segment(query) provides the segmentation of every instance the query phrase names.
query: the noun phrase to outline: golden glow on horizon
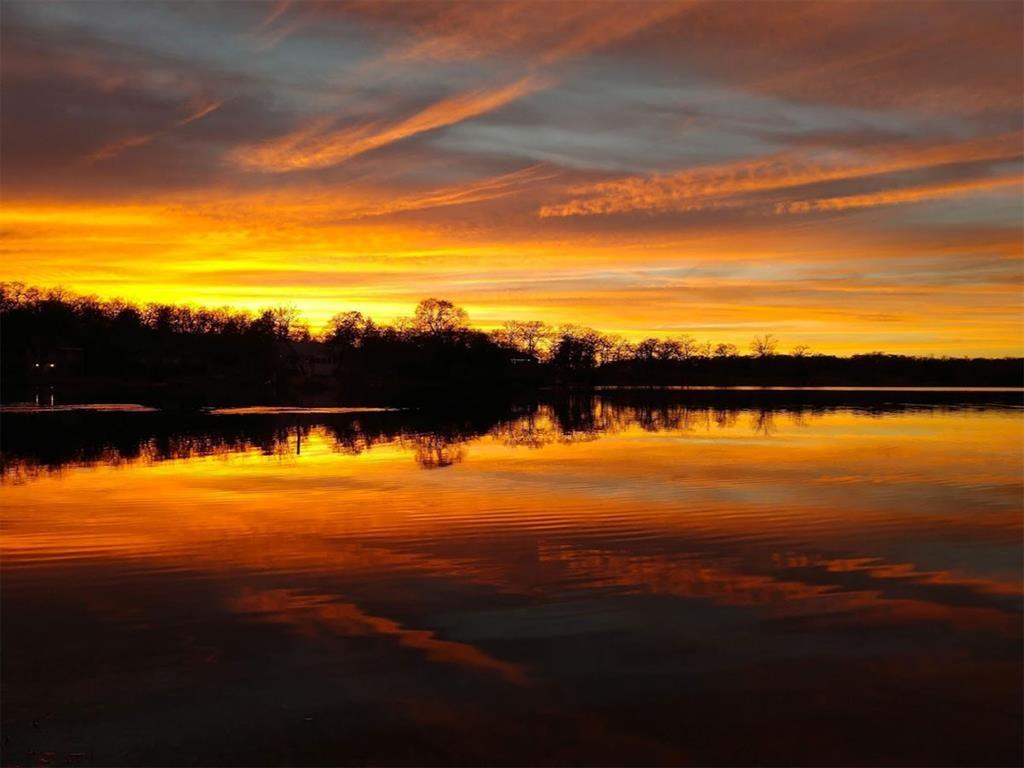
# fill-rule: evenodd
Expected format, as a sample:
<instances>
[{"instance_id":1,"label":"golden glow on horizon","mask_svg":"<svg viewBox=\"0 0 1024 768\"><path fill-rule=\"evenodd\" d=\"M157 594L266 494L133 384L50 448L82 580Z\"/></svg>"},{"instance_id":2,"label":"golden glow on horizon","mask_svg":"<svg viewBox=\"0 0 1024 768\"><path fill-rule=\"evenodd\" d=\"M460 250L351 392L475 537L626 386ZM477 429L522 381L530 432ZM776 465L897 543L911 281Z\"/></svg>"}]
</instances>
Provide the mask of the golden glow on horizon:
<instances>
[{"instance_id":1,"label":"golden glow on horizon","mask_svg":"<svg viewBox=\"0 0 1024 768\"><path fill-rule=\"evenodd\" d=\"M488 329L517 318L586 325L633 340L647 336L689 334L701 340L745 345L754 334L771 331L789 345L810 344L816 351L850 353L873 350L952 353L1020 354L1023 331L1011 323L1020 301L1020 284L952 285L864 283L858 275L834 277L828 265L875 249L881 267L891 255L867 233L853 232L839 243L827 232L808 227L767 238L765 233L715 234L665 241L657 247L610 238L607 244L539 239L506 242L455 240L431 226L398 225L367 218L331 223L328 202L302 204L308 196L251 196L205 203L187 197L131 206L6 205L0 213L8 254L19 255L0 266L0 279L21 280L44 287L59 285L105 298L232 307L254 311L268 306L295 305L316 331L336 312L354 308L384 323L410 315L417 301L431 295L450 298L466 308L474 325ZM764 264L763 276L732 277L701 274L661 277L658 271L675 268L678 252L692 253L701 265L741 262ZM1014 265L1021 259L1021 243L1014 235L981 233L964 246ZM826 278L780 280L777 274L787 263L803 269L823 251L830 255L819 267ZM478 187L479 195L499 194L512 179ZM111 254L82 267L81 248ZM636 283L637 269L655 273L655 286ZM952 338L974 338L971 347L950 347ZM957 249L956 242L929 244L930 250ZM392 207L415 207L416 201L394 200ZM37 265L29 272L21 266L29 259ZM920 328L928 328L931 338L920 338ZM985 310L976 306L979 296L985 296Z\"/></svg>"}]
</instances>

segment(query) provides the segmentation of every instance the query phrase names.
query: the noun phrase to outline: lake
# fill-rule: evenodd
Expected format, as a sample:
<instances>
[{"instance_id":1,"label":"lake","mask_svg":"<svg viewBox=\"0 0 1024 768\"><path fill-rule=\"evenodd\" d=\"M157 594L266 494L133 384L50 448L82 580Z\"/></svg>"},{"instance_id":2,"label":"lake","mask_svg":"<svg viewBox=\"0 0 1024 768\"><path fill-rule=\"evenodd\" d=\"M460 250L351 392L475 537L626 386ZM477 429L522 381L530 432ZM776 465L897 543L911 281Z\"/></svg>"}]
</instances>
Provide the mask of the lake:
<instances>
[{"instance_id":1,"label":"lake","mask_svg":"<svg viewBox=\"0 0 1024 768\"><path fill-rule=\"evenodd\" d=\"M3 763L61 765L324 764L1019 765L1022 760L1022 461L1024 417L1019 394L926 397L793 394L751 402L745 394L609 392L483 413L270 409L188 415L128 410L5 413L2 502Z\"/></svg>"}]
</instances>

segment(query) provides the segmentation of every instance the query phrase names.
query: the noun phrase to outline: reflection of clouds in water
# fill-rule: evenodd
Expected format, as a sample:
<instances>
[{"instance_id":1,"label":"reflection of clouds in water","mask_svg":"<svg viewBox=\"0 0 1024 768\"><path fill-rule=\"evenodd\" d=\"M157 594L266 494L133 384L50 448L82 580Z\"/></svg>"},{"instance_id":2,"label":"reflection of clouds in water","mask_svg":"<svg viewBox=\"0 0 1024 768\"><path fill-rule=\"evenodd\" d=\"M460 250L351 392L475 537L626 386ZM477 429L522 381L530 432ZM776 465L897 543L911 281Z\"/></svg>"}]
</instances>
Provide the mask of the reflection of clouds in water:
<instances>
[{"instance_id":1,"label":"reflection of clouds in water","mask_svg":"<svg viewBox=\"0 0 1024 768\"><path fill-rule=\"evenodd\" d=\"M229 601L229 610L259 621L286 624L310 636L329 635L348 637L374 635L394 638L400 646L421 651L430 662L466 667L497 675L511 683L521 686L527 682L526 674L521 666L492 657L470 644L439 639L433 631L409 629L388 618L369 614L355 604L339 601L333 595L313 594L284 589L261 590L246 588Z\"/></svg>"},{"instance_id":2,"label":"reflection of clouds in water","mask_svg":"<svg viewBox=\"0 0 1024 768\"><path fill-rule=\"evenodd\" d=\"M805 617L820 621L824 614L834 623L846 622L866 624L929 621L956 627L1013 636L1019 628L1019 588L1010 583L976 578L950 571L923 571L912 563L886 563L876 557L836 558L812 552L781 555L736 542L717 556L698 553L649 554L566 545L540 547L539 559L564 565L569 579L585 588L607 590L618 586L644 593L708 600L718 604L754 607L775 619Z\"/></svg>"}]
</instances>

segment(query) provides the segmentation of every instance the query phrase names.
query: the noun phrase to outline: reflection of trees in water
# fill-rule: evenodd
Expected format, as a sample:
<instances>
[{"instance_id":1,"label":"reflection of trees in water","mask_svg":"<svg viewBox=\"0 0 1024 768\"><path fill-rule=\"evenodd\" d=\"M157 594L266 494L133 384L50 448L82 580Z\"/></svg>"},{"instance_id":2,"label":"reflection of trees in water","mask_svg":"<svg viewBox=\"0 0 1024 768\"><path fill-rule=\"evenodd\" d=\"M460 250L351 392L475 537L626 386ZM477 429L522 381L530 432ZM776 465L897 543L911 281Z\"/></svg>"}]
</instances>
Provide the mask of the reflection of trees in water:
<instances>
[{"instance_id":1,"label":"reflection of trees in water","mask_svg":"<svg viewBox=\"0 0 1024 768\"><path fill-rule=\"evenodd\" d=\"M549 409L538 409L528 413L500 422L490 431L490 435L506 446L515 447L540 448L557 440L560 433L552 418Z\"/></svg>"},{"instance_id":2,"label":"reflection of trees in water","mask_svg":"<svg viewBox=\"0 0 1024 768\"><path fill-rule=\"evenodd\" d=\"M713 412L713 417L717 428L722 429L730 428L734 427L738 419L738 411L733 410L715 409Z\"/></svg>"},{"instance_id":3,"label":"reflection of trees in water","mask_svg":"<svg viewBox=\"0 0 1024 768\"><path fill-rule=\"evenodd\" d=\"M357 455L380 443L396 443L411 454L421 468L448 467L465 459L467 443L487 435L508 446L538 448L555 443L563 444L589 441L637 427L650 432L726 429L735 426L740 410L663 405L655 407L610 402L599 397L579 397L565 402L532 406L503 417L473 417L455 422L398 414L383 419L367 415L323 422L314 416L302 423L287 423L276 417L205 417L178 423L165 418L113 419L97 414L76 418L63 425L49 416L8 418L4 450L0 455L0 476L6 482L22 482L42 472L55 472L67 466L149 463L255 451L277 457L301 456L303 447L317 433L342 454ZM774 410L752 412L752 426L765 435L776 432ZM794 423L805 423L808 414L792 412Z\"/></svg>"},{"instance_id":4,"label":"reflection of trees in water","mask_svg":"<svg viewBox=\"0 0 1024 768\"><path fill-rule=\"evenodd\" d=\"M763 435L767 437L777 432L777 427L775 421L775 413L769 410L761 409L762 410L752 412L750 420L751 428L755 433Z\"/></svg>"},{"instance_id":5,"label":"reflection of trees in water","mask_svg":"<svg viewBox=\"0 0 1024 768\"><path fill-rule=\"evenodd\" d=\"M741 413L749 412L755 429L764 434L772 434L778 430L778 417L784 415L794 426L806 426L810 419L821 417L826 411L821 409L780 408L762 408L755 410L709 406L695 406L665 403L656 404L618 403L598 397L585 399L579 398L568 406L540 405L536 414L499 427L496 436L506 438L510 435L518 435L518 444L542 445L546 443L585 440L637 428L650 432L709 432L716 429L730 429L736 427ZM554 425L547 429L536 425Z\"/></svg>"},{"instance_id":6,"label":"reflection of trees in water","mask_svg":"<svg viewBox=\"0 0 1024 768\"><path fill-rule=\"evenodd\" d=\"M357 419L324 423L322 419L312 418L298 421L268 416L196 416L179 418L162 414L134 414L130 417L79 413L71 415L46 414L4 417L4 448L0 454L0 477L6 482L18 482L43 472L56 472L67 466L145 464L169 460L183 460L256 451L266 456L287 457L301 454L313 435L318 431L341 452L357 454L378 442L393 440L403 430L402 425L385 423L369 424Z\"/></svg>"},{"instance_id":7,"label":"reflection of trees in water","mask_svg":"<svg viewBox=\"0 0 1024 768\"><path fill-rule=\"evenodd\" d=\"M337 417L315 416L299 417L261 415L245 416L196 416L180 419L165 414L146 414L134 419L94 413L11 415L4 420L4 443L0 458L0 477L5 482L22 482L42 473L57 472L68 466L143 464L251 452L281 459L299 457L315 437L342 454L357 455L381 443L395 443L411 452L422 467L445 467L462 460L466 443L488 433L500 419L478 415L454 420L424 413L394 413Z\"/></svg>"},{"instance_id":8,"label":"reflection of trees in water","mask_svg":"<svg viewBox=\"0 0 1024 768\"><path fill-rule=\"evenodd\" d=\"M398 443L423 468L445 467L464 460L468 443L485 436L511 447L541 448L546 445L588 441L634 428L652 432L690 433L734 429L742 417L748 419L752 431L769 437L785 424L799 429L845 406L841 404L730 406L718 402L708 405L643 394L627 396L576 395L504 410L455 414L443 411L403 411L336 416L318 415L185 416L159 413L122 415L87 413L22 415L4 414L4 442L0 454L0 480L18 483L39 474L77 465L144 463L255 451L267 456L302 456L306 444L315 437L342 454L357 455L379 443ZM856 408L859 414L867 416L904 411L915 406L887 404Z\"/></svg>"},{"instance_id":9,"label":"reflection of trees in water","mask_svg":"<svg viewBox=\"0 0 1024 768\"><path fill-rule=\"evenodd\" d=\"M342 422L333 422L322 425L323 432L332 442L334 450L340 453L348 455L358 455L378 444L390 442L395 439L397 432L385 429L375 429L367 425L362 418L353 418Z\"/></svg>"},{"instance_id":10,"label":"reflection of trees in water","mask_svg":"<svg viewBox=\"0 0 1024 768\"><path fill-rule=\"evenodd\" d=\"M465 448L466 440L453 439L445 435L428 433L403 438L400 444L405 448L413 451L416 463L424 469L433 469L446 467L462 461L465 456Z\"/></svg>"},{"instance_id":11,"label":"reflection of trees in water","mask_svg":"<svg viewBox=\"0 0 1024 768\"><path fill-rule=\"evenodd\" d=\"M681 405L641 405L610 402L599 397L579 398L570 403L538 405L535 410L500 422L491 429L490 436L507 446L539 448L549 444L583 442L637 428L649 432L666 432L689 433L732 429L736 427L742 414L749 414L751 426L756 432L766 435L775 434L779 429L779 419L784 418L795 427L806 427L814 418L820 418L828 411L823 409L781 409L761 408L756 410L718 407L696 407Z\"/></svg>"},{"instance_id":12,"label":"reflection of trees in water","mask_svg":"<svg viewBox=\"0 0 1024 768\"><path fill-rule=\"evenodd\" d=\"M809 409L807 410L796 410L788 412L789 421L794 427L803 428L809 426L812 420L822 418L823 412L819 409Z\"/></svg>"}]
</instances>

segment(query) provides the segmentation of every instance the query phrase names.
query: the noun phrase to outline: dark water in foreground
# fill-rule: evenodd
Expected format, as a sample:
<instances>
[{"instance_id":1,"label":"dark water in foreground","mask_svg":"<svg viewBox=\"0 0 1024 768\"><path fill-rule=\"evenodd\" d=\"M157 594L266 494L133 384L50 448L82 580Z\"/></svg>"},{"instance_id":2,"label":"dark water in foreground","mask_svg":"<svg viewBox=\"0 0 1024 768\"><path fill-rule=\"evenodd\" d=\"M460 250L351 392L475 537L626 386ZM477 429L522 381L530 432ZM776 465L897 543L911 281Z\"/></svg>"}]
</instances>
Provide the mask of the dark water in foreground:
<instances>
[{"instance_id":1,"label":"dark water in foreground","mask_svg":"<svg viewBox=\"0 0 1024 768\"><path fill-rule=\"evenodd\" d=\"M1022 759L1022 410L1011 405L710 407L603 397L499 415L448 418L412 412L232 414L182 418L149 413L5 414L2 504L3 764L101 764L1019 764Z\"/></svg>"}]
</instances>

